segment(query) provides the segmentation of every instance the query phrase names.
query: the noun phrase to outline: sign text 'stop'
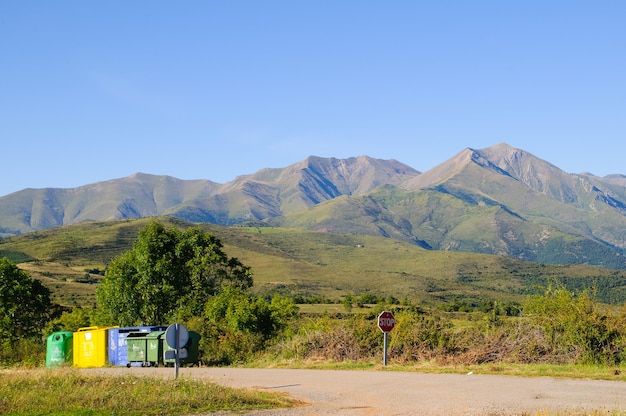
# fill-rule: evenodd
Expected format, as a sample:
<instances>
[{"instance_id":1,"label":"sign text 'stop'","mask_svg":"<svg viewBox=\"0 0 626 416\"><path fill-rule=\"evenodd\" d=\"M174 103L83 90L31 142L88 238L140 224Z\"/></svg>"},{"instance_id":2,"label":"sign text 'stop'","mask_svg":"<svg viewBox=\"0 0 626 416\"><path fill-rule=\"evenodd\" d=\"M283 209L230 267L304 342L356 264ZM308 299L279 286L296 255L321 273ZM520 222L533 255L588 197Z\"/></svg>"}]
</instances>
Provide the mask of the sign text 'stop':
<instances>
[{"instance_id":1,"label":"sign text 'stop'","mask_svg":"<svg viewBox=\"0 0 626 416\"><path fill-rule=\"evenodd\" d=\"M378 317L378 326L382 332L386 333L391 331L394 327L395 325L395 319L392 313L387 311L383 311Z\"/></svg>"}]
</instances>

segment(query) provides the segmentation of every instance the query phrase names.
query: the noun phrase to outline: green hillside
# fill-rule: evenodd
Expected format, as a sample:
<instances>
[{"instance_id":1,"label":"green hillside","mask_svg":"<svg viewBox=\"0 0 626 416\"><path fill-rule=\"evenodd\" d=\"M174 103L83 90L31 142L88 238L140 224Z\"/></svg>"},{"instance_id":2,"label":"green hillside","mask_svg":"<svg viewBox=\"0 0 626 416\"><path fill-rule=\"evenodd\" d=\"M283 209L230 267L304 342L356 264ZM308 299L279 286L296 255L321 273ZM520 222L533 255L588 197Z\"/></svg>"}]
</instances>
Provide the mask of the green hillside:
<instances>
[{"instance_id":1,"label":"green hillside","mask_svg":"<svg viewBox=\"0 0 626 416\"><path fill-rule=\"evenodd\" d=\"M252 268L256 291L262 293L284 293L305 301L326 301L339 302L347 294L357 295L368 294L433 304L444 302L477 304L487 300L518 300L521 295L557 279L573 289L594 288L600 300L616 303L626 299L626 272L579 265L557 266L518 261L508 257L448 251L425 250L415 245L394 239L367 235L348 235L269 227L227 227L201 223L202 228L213 233L224 243L226 252ZM108 262L115 256L131 247L140 229L154 219L139 219L77 224L30 233L0 240L0 256L7 257L51 288L57 301L65 305L92 304L97 281L102 278ZM196 225L164 217L157 219L165 224L186 227Z\"/></svg>"},{"instance_id":2,"label":"green hillside","mask_svg":"<svg viewBox=\"0 0 626 416\"><path fill-rule=\"evenodd\" d=\"M224 184L203 180L181 180L168 176L137 173L127 177L71 188L26 189L0 198L0 238L26 234L41 230L86 222L159 217L174 217L190 223L216 224L225 227L249 225L254 222L265 226L338 234L368 235L400 240L426 249L507 256L525 261L548 264L586 264L616 270L626 270L626 181L621 177L601 178L589 174L579 175L567 173L525 151L501 143L482 150L468 148L423 174L397 161L362 157L343 159L312 157L284 168L263 169L253 174L242 175ZM74 258L72 236L63 240L55 253ZM105 245L88 249L114 250L119 246L111 235Z\"/></svg>"}]
</instances>

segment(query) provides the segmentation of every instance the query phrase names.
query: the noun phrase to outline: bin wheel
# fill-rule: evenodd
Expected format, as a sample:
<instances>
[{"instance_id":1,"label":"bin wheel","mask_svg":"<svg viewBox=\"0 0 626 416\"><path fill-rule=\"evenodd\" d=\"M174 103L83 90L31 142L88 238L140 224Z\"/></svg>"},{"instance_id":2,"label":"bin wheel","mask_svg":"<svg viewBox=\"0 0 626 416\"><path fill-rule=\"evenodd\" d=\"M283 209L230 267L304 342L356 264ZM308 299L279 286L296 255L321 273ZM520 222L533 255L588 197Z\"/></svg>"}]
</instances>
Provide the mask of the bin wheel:
<instances>
[{"instance_id":1,"label":"bin wheel","mask_svg":"<svg viewBox=\"0 0 626 416\"><path fill-rule=\"evenodd\" d=\"M130 368L131 367L131 363L130 362L126 364L127 368Z\"/></svg>"}]
</instances>

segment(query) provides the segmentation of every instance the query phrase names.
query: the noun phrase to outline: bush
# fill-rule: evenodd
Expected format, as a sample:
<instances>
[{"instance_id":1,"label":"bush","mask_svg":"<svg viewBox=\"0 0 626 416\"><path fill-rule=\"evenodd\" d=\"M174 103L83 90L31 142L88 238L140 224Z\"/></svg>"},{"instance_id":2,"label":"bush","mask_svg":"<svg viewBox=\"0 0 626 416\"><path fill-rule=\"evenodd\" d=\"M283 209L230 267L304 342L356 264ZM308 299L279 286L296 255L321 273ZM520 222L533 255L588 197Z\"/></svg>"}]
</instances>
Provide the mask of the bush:
<instances>
[{"instance_id":1,"label":"bush","mask_svg":"<svg viewBox=\"0 0 626 416\"><path fill-rule=\"evenodd\" d=\"M493 303L483 312L451 313L432 308L428 314L421 307L395 310L396 325L389 337L389 359L404 364L432 359L441 364L467 365L502 362L526 364L531 363L569 363L618 365L626 359L626 338L624 332L626 325L626 307L620 314L609 314L585 292L576 295L562 288L550 289L544 294L529 297L520 316L518 305ZM350 361L369 360L382 352L383 337L376 324L375 313L350 315L324 316L300 320L292 337L275 344L271 350L273 355L284 359Z\"/></svg>"},{"instance_id":2,"label":"bush","mask_svg":"<svg viewBox=\"0 0 626 416\"><path fill-rule=\"evenodd\" d=\"M452 323L440 317L424 315L423 314L408 311L395 313L396 325L390 338L390 357L403 362L419 361L445 355L454 354L464 349L454 343L455 340Z\"/></svg>"},{"instance_id":3,"label":"bush","mask_svg":"<svg viewBox=\"0 0 626 416\"><path fill-rule=\"evenodd\" d=\"M45 343L41 338L33 337L28 338L24 338L11 341L7 339L0 341L0 366L13 366L17 365L29 367L35 367L45 365L46 354Z\"/></svg>"},{"instance_id":4,"label":"bush","mask_svg":"<svg viewBox=\"0 0 626 416\"><path fill-rule=\"evenodd\" d=\"M205 363L230 365L229 364L246 362L250 360L284 331L297 313L297 306L289 299L280 295L275 296L269 301L263 297L249 294L240 289L228 287L219 294L213 297L206 303L203 324L199 327L204 341L200 345Z\"/></svg>"},{"instance_id":5,"label":"bush","mask_svg":"<svg viewBox=\"0 0 626 416\"><path fill-rule=\"evenodd\" d=\"M523 309L525 315L538 327L544 332L551 355L559 362L572 362L588 364L618 364L623 360L624 342L623 326L619 326L617 317L602 313L586 290L577 295L561 286L555 288L549 286L544 295L535 295L529 298Z\"/></svg>"}]
</instances>

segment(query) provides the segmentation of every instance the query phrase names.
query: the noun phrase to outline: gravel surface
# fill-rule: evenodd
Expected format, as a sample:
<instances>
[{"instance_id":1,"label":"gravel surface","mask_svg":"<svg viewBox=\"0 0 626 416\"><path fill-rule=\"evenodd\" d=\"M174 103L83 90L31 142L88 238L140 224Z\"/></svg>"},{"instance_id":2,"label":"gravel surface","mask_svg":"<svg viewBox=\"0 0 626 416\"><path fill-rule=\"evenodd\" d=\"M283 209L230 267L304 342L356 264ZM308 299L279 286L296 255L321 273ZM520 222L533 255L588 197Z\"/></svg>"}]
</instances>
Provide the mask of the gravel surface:
<instances>
[{"instance_id":1,"label":"gravel surface","mask_svg":"<svg viewBox=\"0 0 626 416\"><path fill-rule=\"evenodd\" d=\"M295 408L248 412L250 416L299 416L322 415L346 416L367 415L489 416L526 415L538 412L554 412L572 410L582 415L587 410L626 411L626 382L571 379L560 379L545 377L535 378L466 374L428 374L411 372L325 370L222 368L180 368L179 377L204 378L226 386L252 388L286 393L292 398L302 401L303 405ZM129 368L95 368L88 371L112 371L175 378L174 368Z\"/></svg>"}]
</instances>

